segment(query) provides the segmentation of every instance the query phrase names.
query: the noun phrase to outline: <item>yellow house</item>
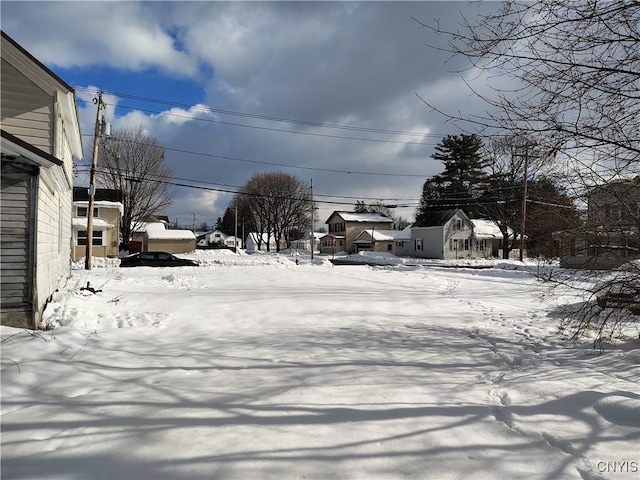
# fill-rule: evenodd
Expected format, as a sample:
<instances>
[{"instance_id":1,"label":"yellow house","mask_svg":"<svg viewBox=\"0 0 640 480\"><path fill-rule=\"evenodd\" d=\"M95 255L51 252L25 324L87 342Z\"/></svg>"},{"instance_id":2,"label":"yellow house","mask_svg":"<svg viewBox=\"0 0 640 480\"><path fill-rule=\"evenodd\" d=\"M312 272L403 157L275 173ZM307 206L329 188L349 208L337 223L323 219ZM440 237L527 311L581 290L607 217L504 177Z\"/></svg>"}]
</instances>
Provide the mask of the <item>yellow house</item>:
<instances>
[{"instance_id":1,"label":"yellow house","mask_svg":"<svg viewBox=\"0 0 640 480\"><path fill-rule=\"evenodd\" d=\"M361 234L364 230L372 229L377 230L390 230L393 226L393 220L385 215L378 213L361 213L346 211L334 211L330 216L325 223L328 225L328 234L338 239L343 237L345 242L343 250L349 253L354 253L356 249L355 242L356 237ZM324 253L330 253L333 246L322 246L320 250Z\"/></svg>"},{"instance_id":2,"label":"yellow house","mask_svg":"<svg viewBox=\"0 0 640 480\"><path fill-rule=\"evenodd\" d=\"M123 213L122 193L116 190L106 189L95 189L93 220L92 257L117 258L119 253L119 246L121 241L120 224ZM73 228L74 262L86 256L88 189L84 187L73 187L73 213L72 224Z\"/></svg>"}]
</instances>

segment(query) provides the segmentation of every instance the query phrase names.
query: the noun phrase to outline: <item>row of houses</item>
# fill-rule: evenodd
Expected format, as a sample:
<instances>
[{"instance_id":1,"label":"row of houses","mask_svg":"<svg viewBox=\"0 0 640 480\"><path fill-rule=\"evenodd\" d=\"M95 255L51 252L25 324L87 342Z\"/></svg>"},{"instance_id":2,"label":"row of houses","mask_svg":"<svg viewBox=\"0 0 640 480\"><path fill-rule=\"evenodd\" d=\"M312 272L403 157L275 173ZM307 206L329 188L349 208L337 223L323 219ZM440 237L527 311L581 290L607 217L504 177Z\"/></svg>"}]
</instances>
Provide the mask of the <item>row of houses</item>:
<instances>
[{"instance_id":1,"label":"row of houses","mask_svg":"<svg viewBox=\"0 0 640 480\"><path fill-rule=\"evenodd\" d=\"M339 252L356 253L363 251L383 252L399 256L438 259L467 259L496 257L501 254L503 236L495 223L489 220L471 219L460 209L449 209L430 212L419 224L411 225L402 230L393 230L393 220L386 216L378 213L360 213L344 211L334 211L326 221L329 232L320 238L320 252L330 254ZM513 232L509 229L510 241L514 239Z\"/></svg>"}]
</instances>

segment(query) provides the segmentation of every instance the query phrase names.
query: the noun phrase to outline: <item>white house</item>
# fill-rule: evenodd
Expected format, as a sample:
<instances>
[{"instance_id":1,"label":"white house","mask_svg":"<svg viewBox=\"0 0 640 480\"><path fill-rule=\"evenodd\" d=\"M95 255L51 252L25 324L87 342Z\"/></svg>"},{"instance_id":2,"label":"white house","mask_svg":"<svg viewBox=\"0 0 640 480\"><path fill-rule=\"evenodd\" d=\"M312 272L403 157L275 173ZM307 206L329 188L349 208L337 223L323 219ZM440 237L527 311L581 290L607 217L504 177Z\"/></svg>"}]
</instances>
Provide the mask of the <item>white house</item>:
<instances>
[{"instance_id":1,"label":"white house","mask_svg":"<svg viewBox=\"0 0 640 480\"><path fill-rule=\"evenodd\" d=\"M467 215L460 209L430 211L420 221L411 227L411 238L412 242L410 256L421 258L448 259L475 258L473 232L473 224Z\"/></svg>"},{"instance_id":2,"label":"white house","mask_svg":"<svg viewBox=\"0 0 640 480\"><path fill-rule=\"evenodd\" d=\"M1 322L5 325L32 328L38 327L47 301L56 289L61 288L70 275L72 252L72 207L73 161L82 157L82 145L74 89L56 75L5 33L1 32L0 106L1 116L1 188L2 206L0 214Z\"/></svg>"},{"instance_id":3,"label":"white house","mask_svg":"<svg viewBox=\"0 0 640 480\"><path fill-rule=\"evenodd\" d=\"M269 251L274 252L276 251L276 243L272 236L270 237L265 233L261 235L256 232L252 232L248 234L245 243L245 250L249 252L267 250L267 243L269 246Z\"/></svg>"},{"instance_id":4,"label":"white house","mask_svg":"<svg viewBox=\"0 0 640 480\"><path fill-rule=\"evenodd\" d=\"M212 232L210 232L204 235L198 244L205 247L216 244L221 244L227 247L232 248L242 248L242 240L232 235L228 235L224 233L219 230L215 230Z\"/></svg>"},{"instance_id":5,"label":"white house","mask_svg":"<svg viewBox=\"0 0 640 480\"><path fill-rule=\"evenodd\" d=\"M492 257L500 259L503 246L503 235L495 221L483 219L472 219L473 229L473 236L475 240L475 247L479 257L488 258ZM508 228L509 241L513 241L514 233L512 229Z\"/></svg>"}]
</instances>

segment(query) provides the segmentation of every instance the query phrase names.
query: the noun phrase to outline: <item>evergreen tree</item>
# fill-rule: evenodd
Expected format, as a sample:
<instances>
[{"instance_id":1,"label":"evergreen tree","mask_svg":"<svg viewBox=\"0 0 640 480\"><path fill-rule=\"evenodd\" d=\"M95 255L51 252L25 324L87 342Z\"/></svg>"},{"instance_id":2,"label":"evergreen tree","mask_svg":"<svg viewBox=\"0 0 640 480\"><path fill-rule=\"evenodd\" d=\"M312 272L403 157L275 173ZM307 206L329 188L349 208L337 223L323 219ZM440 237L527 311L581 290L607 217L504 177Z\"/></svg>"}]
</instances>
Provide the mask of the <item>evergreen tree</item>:
<instances>
[{"instance_id":1,"label":"evergreen tree","mask_svg":"<svg viewBox=\"0 0 640 480\"><path fill-rule=\"evenodd\" d=\"M427 211L454 208L461 208L471 217L475 216L478 209L476 200L483 190L488 176L484 171L486 164L481 153L483 145L482 140L476 135L463 134L459 136L448 135L435 147L436 151L431 157L444 163L444 171L426 180L424 184L417 215L418 224Z\"/></svg>"}]
</instances>

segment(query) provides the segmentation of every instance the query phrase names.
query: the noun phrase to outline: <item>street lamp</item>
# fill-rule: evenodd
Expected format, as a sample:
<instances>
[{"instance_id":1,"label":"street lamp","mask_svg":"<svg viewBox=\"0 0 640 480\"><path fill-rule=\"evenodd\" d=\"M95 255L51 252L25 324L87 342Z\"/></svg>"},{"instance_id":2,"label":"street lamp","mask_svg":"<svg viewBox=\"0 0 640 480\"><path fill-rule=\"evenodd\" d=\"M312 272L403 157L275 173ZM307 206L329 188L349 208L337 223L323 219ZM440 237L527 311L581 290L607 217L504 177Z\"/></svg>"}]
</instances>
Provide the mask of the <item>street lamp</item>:
<instances>
[{"instance_id":1,"label":"street lamp","mask_svg":"<svg viewBox=\"0 0 640 480\"><path fill-rule=\"evenodd\" d=\"M85 270L91 270L92 249L93 235L93 213L95 194L95 179L97 163L99 138L101 134L105 136L110 136L110 124L106 122L104 116L101 116L101 110L107 106L102 99L102 92L100 91L97 98L93 98L93 103L97 105L97 110L94 134L92 160L90 173L89 194L87 213L86 247L85 260Z\"/></svg>"}]
</instances>

